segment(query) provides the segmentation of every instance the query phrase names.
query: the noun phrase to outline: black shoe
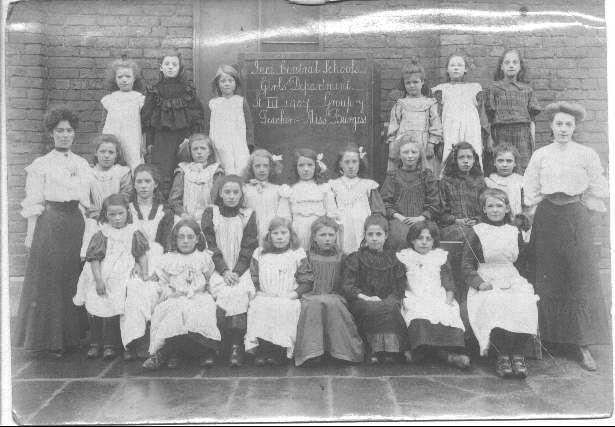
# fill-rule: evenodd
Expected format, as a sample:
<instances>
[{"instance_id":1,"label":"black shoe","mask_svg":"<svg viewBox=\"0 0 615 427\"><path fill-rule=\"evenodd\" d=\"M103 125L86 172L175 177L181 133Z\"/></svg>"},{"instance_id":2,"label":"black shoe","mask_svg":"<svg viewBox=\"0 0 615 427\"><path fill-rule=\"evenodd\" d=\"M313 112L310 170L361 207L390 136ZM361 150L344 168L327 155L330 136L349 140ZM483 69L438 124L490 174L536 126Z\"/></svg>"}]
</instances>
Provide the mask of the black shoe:
<instances>
[{"instance_id":1,"label":"black shoe","mask_svg":"<svg viewBox=\"0 0 615 427\"><path fill-rule=\"evenodd\" d=\"M229 366L232 367L239 367L243 366L243 353L241 350L241 346L236 344L232 346L230 355L229 360Z\"/></svg>"},{"instance_id":2,"label":"black shoe","mask_svg":"<svg viewBox=\"0 0 615 427\"><path fill-rule=\"evenodd\" d=\"M133 361L137 359L137 355L135 350L131 347L125 349L123 355L123 359L125 362L129 362Z\"/></svg>"},{"instance_id":3,"label":"black shoe","mask_svg":"<svg viewBox=\"0 0 615 427\"><path fill-rule=\"evenodd\" d=\"M379 363L380 361L378 356L377 353L373 352L370 352L367 356L367 363L371 365L375 365Z\"/></svg>"},{"instance_id":4,"label":"black shoe","mask_svg":"<svg viewBox=\"0 0 615 427\"><path fill-rule=\"evenodd\" d=\"M254 365L258 367L262 367L265 366L266 362L265 357L261 355L258 355L254 360Z\"/></svg>"},{"instance_id":5,"label":"black shoe","mask_svg":"<svg viewBox=\"0 0 615 427\"><path fill-rule=\"evenodd\" d=\"M527 377L528 371L525 360L524 356L520 355L514 355L512 359L512 366L513 374L515 377L523 379Z\"/></svg>"},{"instance_id":6,"label":"black shoe","mask_svg":"<svg viewBox=\"0 0 615 427\"><path fill-rule=\"evenodd\" d=\"M510 377L513 375L513 371L511 361L508 356L498 356L496 363L496 367L495 369L496 373L499 377L504 378Z\"/></svg>"},{"instance_id":7,"label":"black shoe","mask_svg":"<svg viewBox=\"0 0 615 427\"><path fill-rule=\"evenodd\" d=\"M160 369L160 368L162 364L161 356L160 352L156 352L143 362L142 367L145 370L149 370L151 371Z\"/></svg>"},{"instance_id":8,"label":"black shoe","mask_svg":"<svg viewBox=\"0 0 615 427\"><path fill-rule=\"evenodd\" d=\"M282 363L279 360L273 357L270 357L266 359L266 361L267 365L274 366L278 366Z\"/></svg>"},{"instance_id":9,"label":"black shoe","mask_svg":"<svg viewBox=\"0 0 615 427\"><path fill-rule=\"evenodd\" d=\"M213 355L212 354L208 354L208 355L201 356L200 360L199 361L199 366L202 367L207 368L211 368L215 366L215 359Z\"/></svg>"},{"instance_id":10,"label":"black shoe","mask_svg":"<svg viewBox=\"0 0 615 427\"><path fill-rule=\"evenodd\" d=\"M90 344L86 357L88 359L94 359L99 357L100 355L100 346L97 344Z\"/></svg>"},{"instance_id":11,"label":"black shoe","mask_svg":"<svg viewBox=\"0 0 615 427\"><path fill-rule=\"evenodd\" d=\"M117 353L114 347L110 346L105 346L103 354L103 359L107 360L111 360L115 358L117 355Z\"/></svg>"}]
</instances>

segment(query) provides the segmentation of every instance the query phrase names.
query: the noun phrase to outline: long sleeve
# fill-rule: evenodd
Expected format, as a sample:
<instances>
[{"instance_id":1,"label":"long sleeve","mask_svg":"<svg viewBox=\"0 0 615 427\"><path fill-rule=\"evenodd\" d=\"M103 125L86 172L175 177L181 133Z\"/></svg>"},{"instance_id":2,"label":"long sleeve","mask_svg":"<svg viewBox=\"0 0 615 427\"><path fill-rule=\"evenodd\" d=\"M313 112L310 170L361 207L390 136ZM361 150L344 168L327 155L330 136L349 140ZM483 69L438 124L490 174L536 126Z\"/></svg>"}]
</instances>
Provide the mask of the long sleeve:
<instances>
[{"instance_id":1,"label":"long sleeve","mask_svg":"<svg viewBox=\"0 0 615 427\"><path fill-rule=\"evenodd\" d=\"M39 163L35 160L33 163L25 168L27 175L25 189L26 196L21 204L22 208L21 214L24 218L37 217L44 211L44 175L40 172L38 167Z\"/></svg>"},{"instance_id":2,"label":"long sleeve","mask_svg":"<svg viewBox=\"0 0 615 427\"><path fill-rule=\"evenodd\" d=\"M372 189L369 194L369 201L370 209L372 214L379 214L386 217L386 208L383 201L381 196L377 189Z\"/></svg>"},{"instance_id":3,"label":"long sleeve","mask_svg":"<svg viewBox=\"0 0 615 427\"><path fill-rule=\"evenodd\" d=\"M407 287L407 280L405 266L400 262L396 262L393 268L394 280L396 281L396 285L394 289L394 294L396 298L400 300L404 298L405 294L405 291Z\"/></svg>"},{"instance_id":4,"label":"long sleeve","mask_svg":"<svg viewBox=\"0 0 615 427\"><path fill-rule=\"evenodd\" d=\"M517 269L522 276L527 279L529 278L531 257L530 252L530 247L529 243L526 243L524 239L521 231L519 231L517 240L519 252L516 262L514 264Z\"/></svg>"},{"instance_id":5,"label":"long sleeve","mask_svg":"<svg viewBox=\"0 0 615 427\"><path fill-rule=\"evenodd\" d=\"M300 298L304 294L311 291L313 289L314 279L314 274L311 266L307 257L300 260L299 265L295 274L295 278L298 284L298 285L295 291Z\"/></svg>"},{"instance_id":6,"label":"long sleeve","mask_svg":"<svg viewBox=\"0 0 615 427\"><path fill-rule=\"evenodd\" d=\"M250 266L250 260L254 251L258 246L258 237L256 217L255 212L252 213L244 229L241 242L241 246L236 264L233 269L233 272L240 276L244 274Z\"/></svg>"},{"instance_id":7,"label":"long sleeve","mask_svg":"<svg viewBox=\"0 0 615 427\"><path fill-rule=\"evenodd\" d=\"M138 259L146 253L150 248L148 241L145 235L140 231L138 230L133 233L132 248L131 252L134 258Z\"/></svg>"},{"instance_id":8,"label":"long sleeve","mask_svg":"<svg viewBox=\"0 0 615 427\"><path fill-rule=\"evenodd\" d=\"M246 141L249 148L251 153L255 147L254 134L254 123L249 105L245 97L243 100L243 109L246 127Z\"/></svg>"},{"instance_id":9,"label":"long sleeve","mask_svg":"<svg viewBox=\"0 0 615 427\"><path fill-rule=\"evenodd\" d=\"M204 109L202 104L196 93L196 90L192 86L186 85L186 92L190 95L192 95L192 98L188 107L189 113L191 117L190 124L190 133L194 133L203 132L204 126Z\"/></svg>"},{"instance_id":10,"label":"long sleeve","mask_svg":"<svg viewBox=\"0 0 615 427\"><path fill-rule=\"evenodd\" d=\"M334 193L327 183L327 188L324 197L324 206L326 215L332 218L339 219L339 213L335 199Z\"/></svg>"},{"instance_id":11,"label":"long sleeve","mask_svg":"<svg viewBox=\"0 0 615 427\"><path fill-rule=\"evenodd\" d=\"M493 123L495 118L495 108L494 89L491 83L485 90L483 99L484 101L484 107L485 113L489 123Z\"/></svg>"},{"instance_id":12,"label":"long sleeve","mask_svg":"<svg viewBox=\"0 0 615 427\"><path fill-rule=\"evenodd\" d=\"M165 252L169 251L171 244L171 237L174 220L173 213L170 211L166 211L165 214L159 223L157 228L155 240L158 243L163 247Z\"/></svg>"},{"instance_id":13,"label":"long sleeve","mask_svg":"<svg viewBox=\"0 0 615 427\"><path fill-rule=\"evenodd\" d=\"M453 224L456 218L452 214L450 185L446 179L442 179L439 183L439 189L441 209L440 220L439 222L441 226L447 226Z\"/></svg>"},{"instance_id":14,"label":"long sleeve","mask_svg":"<svg viewBox=\"0 0 615 427\"><path fill-rule=\"evenodd\" d=\"M443 129L441 119L438 113L438 105L435 101L429 108L429 143L436 145L442 142Z\"/></svg>"},{"instance_id":15,"label":"long sleeve","mask_svg":"<svg viewBox=\"0 0 615 427\"><path fill-rule=\"evenodd\" d=\"M289 197L290 193L290 187L284 183L279 189L279 196L277 210L276 215L291 220L290 203Z\"/></svg>"},{"instance_id":16,"label":"long sleeve","mask_svg":"<svg viewBox=\"0 0 615 427\"><path fill-rule=\"evenodd\" d=\"M484 263L484 259L482 251L482 246L478 237L473 230L469 232L468 241L465 242L462 254L462 272L464 280L467 285L477 289L484 281L480 276L477 271L479 261Z\"/></svg>"},{"instance_id":17,"label":"long sleeve","mask_svg":"<svg viewBox=\"0 0 615 427\"><path fill-rule=\"evenodd\" d=\"M387 172L384 182L380 189L380 195L384 205L385 209L385 214L388 219L392 219L395 213L399 213L396 208L396 200L395 187L394 182L395 176L393 172Z\"/></svg>"},{"instance_id":18,"label":"long sleeve","mask_svg":"<svg viewBox=\"0 0 615 427\"><path fill-rule=\"evenodd\" d=\"M124 195L126 198L126 200L130 200L132 193L133 188L131 172L129 170L127 173L120 178L120 193Z\"/></svg>"},{"instance_id":19,"label":"long sleeve","mask_svg":"<svg viewBox=\"0 0 615 427\"><path fill-rule=\"evenodd\" d=\"M343 265L341 287L341 291L346 299L350 301L356 299L357 295L361 293L361 289L357 286L359 282L359 262L358 253L356 252L349 255L346 259Z\"/></svg>"},{"instance_id":20,"label":"long sleeve","mask_svg":"<svg viewBox=\"0 0 615 427\"><path fill-rule=\"evenodd\" d=\"M583 200L588 208L600 212L606 212L606 207L602 199L606 199L609 195L608 190L608 183L604 175L604 171L598 155L595 151L592 150L589 155L589 163L587 171L589 182L588 188L583 195Z\"/></svg>"},{"instance_id":21,"label":"long sleeve","mask_svg":"<svg viewBox=\"0 0 615 427\"><path fill-rule=\"evenodd\" d=\"M542 111L542 107L540 105L538 101L535 93L533 89L531 87L529 90L528 104L527 109L528 107L528 112L532 121L535 121L536 116Z\"/></svg>"},{"instance_id":22,"label":"long sleeve","mask_svg":"<svg viewBox=\"0 0 615 427\"><path fill-rule=\"evenodd\" d=\"M184 173L179 168L175 174L172 186L169 194L168 201L169 207L173 210L174 214L180 216L184 214L185 210L183 204L184 182Z\"/></svg>"},{"instance_id":23,"label":"long sleeve","mask_svg":"<svg viewBox=\"0 0 615 427\"><path fill-rule=\"evenodd\" d=\"M252 281L255 287L256 291L260 290L259 269L259 265L258 260L254 259L256 258L251 258L250 263L250 273Z\"/></svg>"},{"instance_id":24,"label":"long sleeve","mask_svg":"<svg viewBox=\"0 0 615 427\"><path fill-rule=\"evenodd\" d=\"M212 257L216 270L220 275L230 269L229 268L224 260L223 255L217 244L213 221L213 211L211 207L204 210L202 217L201 228L204 236L207 249L212 252Z\"/></svg>"},{"instance_id":25,"label":"long sleeve","mask_svg":"<svg viewBox=\"0 0 615 427\"><path fill-rule=\"evenodd\" d=\"M441 278L441 284L443 288L447 291L451 291L455 292L455 284L453 276L452 269L450 262L447 259L446 263L441 266L440 276Z\"/></svg>"},{"instance_id":26,"label":"long sleeve","mask_svg":"<svg viewBox=\"0 0 615 427\"><path fill-rule=\"evenodd\" d=\"M536 151L531 157L523 176L523 189L524 203L529 207L536 205L543 199L543 195L541 193L540 178L539 174L542 160L541 151Z\"/></svg>"},{"instance_id":27,"label":"long sleeve","mask_svg":"<svg viewBox=\"0 0 615 427\"><path fill-rule=\"evenodd\" d=\"M393 106L391 110L390 115L389 123L387 133L387 143L391 143L397 136L397 135L402 117L401 116L401 107L398 100Z\"/></svg>"},{"instance_id":28,"label":"long sleeve","mask_svg":"<svg viewBox=\"0 0 615 427\"><path fill-rule=\"evenodd\" d=\"M101 261L105 258L106 254L107 239L100 230L94 234L91 239L88 246L85 259L89 262L94 261Z\"/></svg>"},{"instance_id":29,"label":"long sleeve","mask_svg":"<svg viewBox=\"0 0 615 427\"><path fill-rule=\"evenodd\" d=\"M153 92L151 87L147 87L146 93L143 107L142 107L140 112L141 118L141 123L143 131L146 132L151 129L151 118L153 114L156 105L154 92ZM149 142L148 145L152 145Z\"/></svg>"},{"instance_id":30,"label":"long sleeve","mask_svg":"<svg viewBox=\"0 0 615 427\"><path fill-rule=\"evenodd\" d=\"M438 189L438 183L434 174L429 170L422 171L424 175L425 195L425 201L424 206L425 208L422 214L428 220L435 220L439 217L440 211L440 199Z\"/></svg>"}]
</instances>

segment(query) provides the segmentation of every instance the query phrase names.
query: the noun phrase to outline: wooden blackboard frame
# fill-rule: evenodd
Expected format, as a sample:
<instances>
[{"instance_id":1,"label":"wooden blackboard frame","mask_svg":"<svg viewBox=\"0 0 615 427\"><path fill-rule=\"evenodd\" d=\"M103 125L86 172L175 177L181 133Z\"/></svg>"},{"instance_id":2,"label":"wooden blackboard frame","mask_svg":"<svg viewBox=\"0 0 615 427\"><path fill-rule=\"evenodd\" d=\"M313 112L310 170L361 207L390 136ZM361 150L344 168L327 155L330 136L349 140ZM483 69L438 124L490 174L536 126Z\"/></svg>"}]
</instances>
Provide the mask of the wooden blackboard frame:
<instances>
[{"instance_id":1,"label":"wooden blackboard frame","mask_svg":"<svg viewBox=\"0 0 615 427\"><path fill-rule=\"evenodd\" d=\"M238 61L241 71L242 81L246 80L246 62L259 59L280 60L314 60L318 59L327 60L337 59L342 60L358 59L366 61L368 67L369 89L367 93L367 102L371 109L371 115L368 119L367 135L372 139L366 150L368 156L369 176L382 183L386 169L386 156L382 156L383 148L381 142L380 127L380 75L378 65L374 62L373 55L362 51L354 50L344 50L346 51L292 52L266 52L242 53L238 55ZM242 96L246 97L247 85L242 85Z\"/></svg>"}]
</instances>

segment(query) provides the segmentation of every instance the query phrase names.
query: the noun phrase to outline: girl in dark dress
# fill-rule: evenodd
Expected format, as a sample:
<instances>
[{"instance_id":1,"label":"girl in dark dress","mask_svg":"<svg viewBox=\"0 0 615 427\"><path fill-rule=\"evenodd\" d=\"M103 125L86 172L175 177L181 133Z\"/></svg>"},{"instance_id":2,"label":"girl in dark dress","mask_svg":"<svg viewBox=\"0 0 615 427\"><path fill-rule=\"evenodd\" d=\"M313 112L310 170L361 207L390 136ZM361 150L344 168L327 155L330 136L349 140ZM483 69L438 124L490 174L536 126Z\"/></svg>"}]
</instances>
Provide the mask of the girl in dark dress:
<instances>
[{"instance_id":1,"label":"girl in dark dress","mask_svg":"<svg viewBox=\"0 0 615 427\"><path fill-rule=\"evenodd\" d=\"M380 215L369 215L364 224L365 236L359 251L349 254L344 263L342 285L342 290L349 303L349 307L357 322L359 331L367 342L368 350L367 361L373 365L383 361L389 363L393 361L393 354L405 351L405 342L406 328L400 310L406 284L404 268L385 243L389 234L388 221Z\"/></svg>"},{"instance_id":2,"label":"girl in dark dress","mask_svg":"<svg viewBox=\"0 0 615 427\"><path fill-rule=\"evenodd\" d=\"M84 230L84 219L82 211L89 208L89 197L91 170L86 160L70 151L78 122L78 116L67 108L61 107L49 111L44 120L45 126L53 141L54 149L27 166L26 197L22 203L22 216L28 219L28 224L25 244L30 250L15 330L13 336L15 346L22 346L27 350L50 351L54 357L60 358L66 349L78 346L81 332L82 308L73 305L72 301L81 269L80 251Z\"/></svg>"},{"instance_id":3,"label":"girl in dark dress","mask_svg":"<svg viewBox=\"0 0 615 427\"><path fill-rule=\"evenodd\" d=\"M148 155L148 162L156 166L161 173L161 190L165 199L168 197L171 186L172 174L178 163L177 158L177 153L180 143L194 133L203 131L204 114L202 104L196 95L196 91L185 79L181 55L177 53L170 53L162 58L160 80L155 85L148 89L143 107L141 111L142 128L145 135Z\"/></svg>"}]
</instances>

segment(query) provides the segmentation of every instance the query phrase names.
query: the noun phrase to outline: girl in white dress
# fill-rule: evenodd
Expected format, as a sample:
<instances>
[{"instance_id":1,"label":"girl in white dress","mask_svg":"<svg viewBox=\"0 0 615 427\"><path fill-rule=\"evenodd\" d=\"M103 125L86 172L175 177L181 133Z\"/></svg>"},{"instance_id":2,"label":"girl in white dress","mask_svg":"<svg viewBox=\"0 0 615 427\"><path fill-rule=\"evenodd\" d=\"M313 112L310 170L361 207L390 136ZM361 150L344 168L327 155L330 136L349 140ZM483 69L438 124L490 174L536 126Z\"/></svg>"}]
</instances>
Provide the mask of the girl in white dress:
<instances>
[{"instance_id":1,"label":"girl in white dress","mask_svg":"<svg viewBox=\"0 0 615 427\"><path fill-rule=\"evenodd\" d=\"M338 220L338 215L334 197L330 186L326 181L326 166L323 162L322 154L318 154L312 149L303 148L295 152L294 161L294 170L297 181L284 196L288 197L293 230L297 233L301 246L305 250L309 250L311 224L318 218L325 215Z\"/></svg>"},{"instance_id":2,"label":"girl in white dress","mask_svg":"<svg viewBox=\"0 0 615 427\"><path fill-rule=\"evenodd\" d=\"M365 177L368 172L366 154L361 147L350 145L341 150L336 163L340 177L334 180L329 181L336 203L341 225L343 230L341 242L342 251L347 254L357 251L363 238L363 225L367 217L372 214L379 213L385 217L386 210L378 189L378 184L374 181Z\"/></svg>"},{"instance_id":3,"label":"girl in white dress","mask_svg":"<svg viewBox=\"0 0 615 427\"><path fill-rule=\"evenodd\" d=\"M284 356L292 359L301 307L300 299L303 294L312 290L314 278L305 250L300 247L297 237L288 219L275 217L271 222L263 246L255 249L250 269L252 280L257 290L256 296L250 305L248 313L248 327L245 339L246 350L254 352L258 349L254 365L278 365Z\"/></svg>"},{"instance_id":4,"label":"girl in white dress","mask_svg":"<svg viewBox=\"0 0 615 427\"><path fill-rule=\"evenodd\" d=\"M91 330L92 338L87 355L88 359L99 357L101 347L104 346L103 358L112 360L116 355L115 343L119 334L119 317L124 314L127 282L131 276L140 275L147 272L147 258L146 253L149 248L147 240L135 224L131 223L128 202L122 194L114 194L105 199L101 208L100 217L101 229L91 238L86 257L87 264L81 273L73 303L78 306L85 306L91 317Z\"/></svg>"},{"instance_id":5,"label":"girl in white dress","mask_svg":"<svg viewBox=\"0 0 615 427\"><path fill-rule=\"evenodd\" d=\"M281 171L282 166L281 164L282 156L275 156L265 149L256 149L250 156L249 162L244 174L245 183L243 189L245 198L246 206L254 210L256 215L259 244L267 233L270 221L276 216L290 218L290 213L287 198L281 195L289 193L289 188L286 184L282 185L274 184Z\"/></svg>"},{"instance_id":6,"label":"girl in white dress","mask_svg":"<svg viewBox=\"0 0 615 427\"><path fill-rule=\"evenodd\" d=\"M464 279L469 288L467 298L467 308L469 323L478 341L481 355L485 357L492 344L497 352L496 373L502 377L514 377L524 378L528 374L525 362L524 349L531 334L536 336L538 325L537 297L532 286L519 272L513 263L524 260L519 258L522 240L518 229L509 223L510 206L506 193L497 189L487 189L480 195L480 203L485 214L482 222L473 226L466 237L467 241L462 254L462 268Z\"/></svg>"},{"instance_id":7,"label":"girl in white dress","mask_svg":"<svg viewBox=\"0 0 615 427\"><path fill-rule=\"evenodd\" d=\"M90 210L86 213L85 228L81 253L81 258L85 260L85 253L92 237L99 229L98 218L104 199L113 194L120 193L124 195L128 201L132 192L132 188L131 173L128 167L123 165L123 159L119 140L114 135L108 134L103 134L94 138L93 143L95 146L94 166L92 168L92 178L90 182Z\"/></svg>"},{"instance_id":8,"label":"girl in white dress","mask_svg":"<svg viewBox=\"0 0 615 427\"><path fill-rule=\"evenodd\" d=\"M204 134L193 134L189 139L180 145L179 152L180 162L176 170L168 202L175 215L185 219L191 218L200 223L203 212L205 208L212 205L212 192L214 188L214 182L225 173L220 164L215 161L211 140Z\"/></svg>"},{"instance_id":9,"label":"girl in white dress","mask_svg":"<svg viewBox=\"0 0 615 427\"><path fill-rule=\"evenodd\" d=\"M160 180L157 169L153 166L148 164L141 164L134 171L133 183L134 189L133 200L130 204L130 212L134 223L145 236L149 244L148 259L148 273L154 272L158 262L162 256L164 249L170 245L170 236L174 221L172 212L164 209L162 198L159 188ZM158 287L156 283L139 280L129 280L127 284L125 315L120 318L122 341L125 347L124 360L134 360L138 355L141 359L147 357L147 325L150 320L155 306L158 302Z\"/></svg>"},{"instance_id":10,"label":"girl in white dress","mask_svg":"<svg viewBox=\"0 0 615 427\"><path fill-rule=\"evenodd\" d=\"M254 133L252 117L247 101L241 96L237 94L241 88L241 82L239 72L233 67L229 65L222 65L218 69L212 84L213 92L219 95L209 101L209 108L211 112L209 127L209 135L212 140L217 161L221 163L227 174L241 174L247 166L251 149L254 145Z\"/></svg>"},{"instance_id":11,"label":"girl in white dress","mask_svg":"<svg viewBox=\"0 0 615 427\"><path fill-rule=\"evenodd\" d=\"M442 120L444 144L442 158L442 171L454 145L463 141L470 143L479 156L482 169L482 153L483 149L480 117L479 113L483 107L483 94L481 85L477 83L471 83L465 82L465 76L467 72L467 60L462 56L455 54L449 57L447 64L447 71L449 82L438 85L432 89L434 96L442 106Z\"/></svg>"},{"instance_id":12,"label":"girl in white dress","mask_svg":"<svg viewBox=\"0 0 615 427\"><path fill-rule=\"evenodd\" d=\"M204 250L204 239L198 224L193 220L188 219L179 221L173 228L170 252L165 253L159 261L150 280L157 281L159 286L160 300L153 313L150 334L150 356L143 364L143 368L148 370L157 369L165 362L168 368L175 369L179 364L178 352L185 342L190 341L198 346L200 365L204 367L214 366L214 352L219 348L220 334L216 322L216 305L211 295L207 289L209 280L214 270L214 264L208 252Z\"/></svg>"},{"instance_id":13,"label":"girl in white dress","mask_svg":"<svg viewBox=\"0 0 615 427\"><path fill-rule=\"evenodd\" d=\"M401 311L407 327L410 349L405 352L406 360L410 363L416 362L425 356L425 350L435 350L435 357L445 363L464 369L469 367L470 359L466 356L456 352L465 348L464 333L465 329L461 320L459 306L454 297L455 287L447 252L438 247L440 238L437 225L430 221L421 221L411 227L406 239L409 247L400 251L396 255L406 268L407 285Z\"/></svg>"},{"instance_id":14,"label":"girl in white dress","mask_svg":"<svg viewBox=\"0 0 615 427\"><path fill-rule=\"evenodd\" d=\"M129 166L133 171L139 164L143 163L144 142L141 127L141 109L144 104L145 97L142 92L145 88L138 65L134 61L123 58L115 61L110 65L111 75L109 81L113 92L103 97L100 101L106 112L106 116L102 134L114 134L120 141L124 158Z\"/></svg>"},{"instance_id":15,"label":"girl in white dress","mask_svg":"<svg viewBox=\"0 0 615 427\"><path fill-rule=\"evenodd\" d=\"M252 209L244 207L244 201L241 178L235 175L227 175L220 180L214 206L207 208L204 212L201 225L208 250L212 252L212 257L215 268L209 289L222 313L221 325L224 350L229 350L229 365L237 368L243 364L243 352L242 345L246 329L248 305L255 292L250 276L249 270L251 255L258 246L256 220L256 216Z\"/></svg>"}]
</instances>

